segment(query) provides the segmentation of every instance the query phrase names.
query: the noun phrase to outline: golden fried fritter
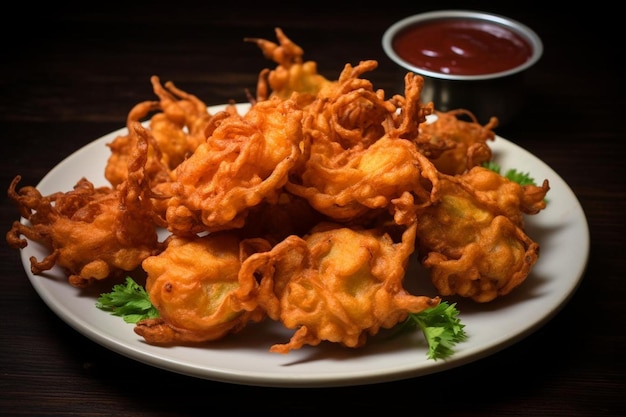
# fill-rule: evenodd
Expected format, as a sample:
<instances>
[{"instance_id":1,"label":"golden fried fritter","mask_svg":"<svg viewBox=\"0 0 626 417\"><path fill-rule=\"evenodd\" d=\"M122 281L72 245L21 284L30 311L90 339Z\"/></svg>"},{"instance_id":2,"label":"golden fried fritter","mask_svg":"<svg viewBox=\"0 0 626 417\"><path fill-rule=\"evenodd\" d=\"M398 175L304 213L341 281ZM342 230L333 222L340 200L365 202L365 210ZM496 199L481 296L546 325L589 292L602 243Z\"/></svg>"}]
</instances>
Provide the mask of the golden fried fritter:
<instances>
[{"instance_id":1,"label":"golden fried fritter","mask_svg":"<svg viewBox=\"0 0 626 417\"><path fill-rule=\"evenodd\" d=\"M412 141L404 138L413 134L417 135L419 123L424 121L430 110L419 103L419 94L423 79L407 76L407 88L409 100L386 100L382 91L374 91L371 81L359 78L363 73L376 67L376 61L366 61L354 68L347 64L336 85L326 91L304 110L303 128L305 137L310 138L306 143L310 148L304 155L304 163L294 171L285 187L289 192L307 199L316 210L337 221L345 222L386 209L392 200L407 191L414 193L422 203L428 204L431 184L436 178L436 171L430 161L420 153ZM396 103L400 103L405 107L397 108Z\"/></svg>"},{"instance_id":2,"label":"golden fried fritter","mask_svg":"<svg viewBox=\"0 0 626 417\"><path fill-rule=\"evenodd\" d=\"M291 168L297 163L301 153L300 144L302 140L301 113L293 101L275 98L255 104L245 115L229 114L222 118L206 141L197 148L192 155L176 168L176 180L171 183L171 197L168 202L166 217L168 228L172 233L187 235L207 231L216 231L243 227L249 210L265 201L276 202Z\"/></svg>"},{"instance_id":3,"label":"golden fried fritter","mask_svg":"<svg viewBox=\"0 0 626 417\"><path fill-rule=\"evenodd\" d=\"M541 186L531 184L525 185L521 185L489 169L477 165L466 173L462 175L463 180L472 187L475 197L479 200L493 203L497 206L499 211L505 215L515 224L520 227L524 226L525 215L534 215L546 208L547 203L545 198L550 188L548 180L544 180Z\"/></svg>"},{"instance_id":4,"label":"golden fried fritter","mask_svg":"<svg viewBox=\"0 0 626 417\"><path fill-rule=\"evenodd\" d=\"M29 222L24 224L16 220L7 235L8 244L16 248L24 248L28 243L21 236L44 245L51 252L43 260L31 259L32 274L39 275L57 265L67 273L70 284L81 288L89 286L93 281L117 276L137 268L144 259L160 251L152 205L145 185L143 168L147 155L147 142L139 141L129 160L128 175L118 188L96 187L85 178L80 179L71 191L44 196L34 187L27 186L15 191L21 176L14 178L8 191L9 197L17 204L21 214Z\"/></svg>"},{"instance_id":5,"label":"golden fried fritter","mask_svg":"<svg viewBox=\"0 0 626 417\"><path fill-rule=\"evenodd\" d=\"M153 187L160 183L169 181L173 170L185 159L206 139L205 132L211 119L206 106L199 98L178 88L171 82L167 82L164 87L157 76L151 76L151 81L155 94L159 97L160 101L146 101L139 103L132 108L127 117L128 134L119 136L107 145L111 151L105 170L105 178L114 186L118 185L126 178L127 172L126 163L137 141L130 126L149 117L148 130L151 138L149 155L146 168L146 175Z\"/></svg>"},{"instance_id":6,"label":"golden fried fritter","mask_svg":"<svg viewBox=\"0 0 626 417\"><path fill-rule=\"evenodd\" d=\"M264 311L258 307L256 295L257 284L254 276L239 274L242 262L254 252L270 250L269 243L261 239L241 240L236 234L229 232L221 232L199 237L187 238L172 236L166 240L167 248L162 253L145 259L142 265L147 274L146 289L153 304L159 312L159 318L141 320L133 330L151 344L179 344L204 342L218 339L229 333L238 332L250 322L258 322L265 317Z\"/></svg>"},{"instance_id":7,"label":"golden fried fritter","mask_svg":"<svg viewBox=\"0 0 626 417\"><path fill-rule=\"evenodd\" d=\"M289 99L295 91L301 95L301 100L307 101L316 96L321 89L333 83L317 72L317 63L313 61L303 61L303 52L302 48L290 40L284 33L281 28L274 28L278 44L265 39L255 38L245 38L244 41L256 43L267 58L273 60L277 65L273 70L267 69L262 70L259 74L257 86L257 101L264 101L272 96L276 96L282 99Z\"/></svg>"},{"instance_id":8,"label":"golden fried fritter","mask_svg":"<svg viewBox=\"0 0 626 417\"><path fill-rule=\"evenodd\" d=\"M432 153L429 157L440 172L451 175L462 174L475 166L479 166L483 163L492 160L492 151L486 142L495 140L495 134L493 130L498 124L498 119L493 116L486 125L482 126L477 122L473 113L463 108L446 112L436 112L437 117L434 122L422 124L420 128L420 134L416 142L421 149L427 144L440 144L441 152Z\"/></svg>"},{"instance_id":9,"label":"golden fried fritter","mask_svg":"<svg viewBox=\"0 0 626 417\"><path fill-rule=\"evenodd\" d=\"M412 295L403 288L403 281L409 256L414 251L415 224L410 226L402 233L400 241L395 241L384 228L364 229L355 227L351 228L331 223L320 223L309 234L302 238L292 235L274 247L271 251L252 255L241 269L249 275L261 275L259 301L271 318L279 321L289 329L297 329L288 343L272 345L271 352L286 353L306 345L314 346L325 340L353 348L365 345L368 336L376 335L382 328L391 328L406 318L408 314L420 312L439 303L439 298Z\"/></svg>"},{"instance_id":10,"label":"golden fried fritter","mask_svg":"<svg viewBox=\"0 0 626 417\"><path fill-rule=\"evenodd\" d=\"M435 194L439 197L434 204L417 209L417 245L422 264L430 270L430 277L439 294L446 296L457 294L481 302L487 302L509 293L526 279L539 254L539 245L528 236L523 229L522 217L524 212L536 212L544 203L540 201L548 190L547 181L543 187L526 188L531 193L526 199L521 186L485 168L475 167L467 177L442 174ZM475 189L471 183L479 184L480 190Z\"/></svg>"}]
</instances>

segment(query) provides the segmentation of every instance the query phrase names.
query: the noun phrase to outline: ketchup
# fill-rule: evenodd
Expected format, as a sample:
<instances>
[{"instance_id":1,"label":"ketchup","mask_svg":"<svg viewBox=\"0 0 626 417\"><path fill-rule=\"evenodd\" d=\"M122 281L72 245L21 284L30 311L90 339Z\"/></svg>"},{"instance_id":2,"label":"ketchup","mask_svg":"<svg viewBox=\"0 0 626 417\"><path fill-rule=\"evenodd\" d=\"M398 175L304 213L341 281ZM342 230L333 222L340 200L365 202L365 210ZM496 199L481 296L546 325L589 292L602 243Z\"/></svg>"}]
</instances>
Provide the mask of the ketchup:
<instances>
[{"instance_id":1,"label":"ketchup","mask_svg":"<svg viewBox=\"0 0 626 417\"><path fill-rule=\"evenodd\" d=\"M532 48L529 42L516 32L495 23L476 20L452 19L441 19L430 22L418 23L405 29L397 34L393 40L393 47L398 55L416 67L440 73L459 75L476 75L502 72L516 67L527 61L532 56Z\"/></svg>"}]
</instances>

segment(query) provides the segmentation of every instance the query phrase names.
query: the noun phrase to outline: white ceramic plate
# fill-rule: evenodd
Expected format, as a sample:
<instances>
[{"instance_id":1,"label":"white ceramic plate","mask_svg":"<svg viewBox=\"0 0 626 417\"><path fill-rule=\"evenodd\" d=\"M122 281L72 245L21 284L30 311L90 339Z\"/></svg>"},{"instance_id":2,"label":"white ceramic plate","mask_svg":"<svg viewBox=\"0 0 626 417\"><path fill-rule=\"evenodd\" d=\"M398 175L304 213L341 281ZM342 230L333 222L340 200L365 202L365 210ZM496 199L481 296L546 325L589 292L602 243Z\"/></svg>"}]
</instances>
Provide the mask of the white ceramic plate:
<instances>
[{"instance_id":1,"label":"white ceramic plate","mask_svg":"<svg viewBox=\"0 0 626 417\"><path fill-rule=\"evenodd\" d=\"M572 190L554 170L527 151L499 136L490 144L495 159L503 169L514 168L529 172L539 183L546 177L550 182L547 208L538 215L527 217L528 234L541 245L541 256L526 281L511 294L488 304L476 304L467 300L455 300L469 337L467 341L456 345L455 354L446 361L427 359L427 347L422 335L418 332L391 339L380 335L371 339L363 349L348 349L329 343L314 347L305 347L285 355L270 353L268 349L273 343L286 343L293 332L269 321L249 326L240 333L202 347L159 347L149 345L133 332L133 325L95 307L98 294L79 290L69 285L63 273L55 267L45 276L31 275L29 257L34 256L40 259L48 253L32 241L21 253L24 268L34 288L47 305L66 323L93 341L115 352L146 364L174 372L211 380L248 385L285 387L312 387L357 385L389 381L431 374L472 362L492 354L524 338L551 319L568 300L578 286L586 266L589 249L589 232L584 212ZM110 153L105 144L126 131L121 129L105 136L82 148L65 159L46 175L37 187L44 194L70 190L80 177L84 176L96 185L107 185L104 176L105 165ZM424 273L414 263L408 274ZM433 290L415 289L423 294Z\"/></svg>"}]
</instances>

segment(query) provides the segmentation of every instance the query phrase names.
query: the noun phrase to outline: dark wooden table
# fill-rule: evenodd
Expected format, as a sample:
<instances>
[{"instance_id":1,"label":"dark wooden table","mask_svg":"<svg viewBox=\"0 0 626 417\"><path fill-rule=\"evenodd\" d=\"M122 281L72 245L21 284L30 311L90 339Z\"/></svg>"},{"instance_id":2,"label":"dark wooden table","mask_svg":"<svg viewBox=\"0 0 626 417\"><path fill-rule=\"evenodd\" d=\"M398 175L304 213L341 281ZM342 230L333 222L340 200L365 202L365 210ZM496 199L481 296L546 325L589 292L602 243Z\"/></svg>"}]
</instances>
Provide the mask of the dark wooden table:
<instances>
[{"instance_id":1,"label":"dark wooden table","mask_svg":"<svg viewBox=\"0 0 626 417\"><path fill-rule=\"evenodd\" d=\"M250 36L273 39L273 28L279 26L305 50L305 58L317 61L319 72L332 79L346 64L374 58L380 67L368 76L377 87L388 89L398 82L398 73L383 54L380 41L384 30L398 19L421 11L450 8L469 8L505 14L534 28L546 44L544 56L528 76L529 103L513 122L496 132L524 147L551 166L571 186L584 209L590 227L591 249L586 273L576 293L555 317L533 334L495 354L460 367L427 376L393 382L336 388L266 388L215 382L177 374L139 363L94 343L59 319L38 296L25 274L18 252L1 242L0 337L0 416L167 416L253 413L257 415L286 415L331 413L355 415L380 408L388 414L475 416L617 416L626 413L625 320L626 275L624 214L626 210L626 159L623 67L618 64L616 13L596 2L584 9L551 12L538 5L517 2L515 7L500 4L434 2L404 6L381 3L380 8L356 7L309 2L297 7L268 2L264 7L195 5L174 1L168 6L126 4L121 7L63 10L54 5L26 8L14 18L17 29L2 25L3 55L0 71L0 135L2 139L0 185L6 188L17 173L23 175L23 184L34 185L63 158L98 137L123 126L128 111L137 102L154 98L148 77L155 74L194 94L210 105L246 100L245 89L254 90L259 69L271 66L255 46L241 40ZM19 214L5 195L0 201L1 229L7 231Z\"/></svg>"}]
</instances>

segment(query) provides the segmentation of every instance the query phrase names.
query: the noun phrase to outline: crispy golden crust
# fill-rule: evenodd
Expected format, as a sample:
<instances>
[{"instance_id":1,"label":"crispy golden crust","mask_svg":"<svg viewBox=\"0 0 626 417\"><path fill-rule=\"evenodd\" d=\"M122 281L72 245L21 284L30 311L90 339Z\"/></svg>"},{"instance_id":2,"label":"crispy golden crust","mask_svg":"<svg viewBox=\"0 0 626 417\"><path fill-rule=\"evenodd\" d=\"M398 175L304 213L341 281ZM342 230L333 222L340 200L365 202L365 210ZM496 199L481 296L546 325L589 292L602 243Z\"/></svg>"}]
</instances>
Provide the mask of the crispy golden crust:
<instances>
[{"instance_id":1,"label":"crispy golden crust","mask_svg":"<svg viewBox=\"0 0 626 417\"><path fill-rule=\"evenodd\" d=\"M437 117L434 122L420 125L420 134L416 141L417 146L427 152L431 152L431 159L440 172L451 175L463 174L474 166L478 166L492 159L492 154L487 142L495 140L495 133L493 129L498 126L498 120L494 117L484 126L480 125L470 111L461 109L444 112L436 112Z\"/></svg>"},{"instance_id":2,"label":"crispy golden crust","mask_svg":"<svg viewBox=\"0 0 626 417\"><path fill-rule=\"evenodd\" d=\"M176 180L171 183L171 197L167 204L166 218L169 230L174 234L187 235L201 232L234 229L243 227L250 209L264 202L277 202L282 186L286 183L290 169L297 163L301 153L302 130L300 122L301 112L292 101L283 101L276 98L256 104L243 116L236 114L229 115L222 120L203 144L198 147L192 155L176 168Z\"/></svg>"},{"instance_id":3,"label":"crispy golden crust","mask_svg":"<svg viewBox=\"0 0 626 417\"><path fill-rule=\"evenodd\" d=\"M534 213L545 204L544 197L548 190L547 181L543 187L523 187L485 168L476 167L466 175L462 176L441 175L437 192L438 199L434 204L419 209L417 213L417 237L419 252L423 265L430 269L432 281L440 294L446 296L457 294L481 302L486 302L507 294L522 283L539 257L539 245L528 236L523 229L523 213Z\"/></svg>"},{"instance_id":4,"label":"crispy golden crust","mask_svg":"<svg viewBox=\"0 0 626 417\"><path fill-rule=\"evenodd\" d=\"M395 241L384 227L369 229L351 228L331 223L320 223L305 237L290 236L267 252L252 255L244 267L250 269L249 273L261 274L259 302L271 318L279 321L288 328L296 330L289 342L272 346L270 351L282 353L308 345L316 345L325 340L354 348L365 344L368 336L376 335L382 328L389 328L404 320L409 313L417 313L439 304L439 298L412 295L404 289L403 282L408 258L414 249L415 223L404 230L399 241Z\"/></svg>"},{"instance_id":5,"label":"crispy golden crust","mask_svg":"<svg viewBox=\"0 0 626 417\"><path fill-rule=\"evenodd\" d=\"M44 260L31 259L31 270L36 276L57 265L65 271L71 284L82 288L90 285L93 281L121 275L137 268L145 258L160 251L155 221L150 200L144 187L143 170L147 152L147 143L140 139L129 160L128 176L117 189L106 187L95 187L85 177L79 180L72 191L59 192L44 197L33 187L26 187L16 190L20 177L16 177L9 188L8 195L16 204L28 224L14 223L7 236L8 243L17 248L25 247L27 243L21 236L44 245L51 252Z\"/></svg>"},{"instance_id":6,"label":"crispy golden crust","mask_svg":"<svg viewBox=\"0 0 626 417\"><path fill-rule=\"evenodd\" d=\"M205 342L221 338L228 333L237 332L250 322L258 322L265 317L264 311L258 307L256 296L257 284L254 276L239 274L242 262L251 254L257 251L269 250L269 243L261 239L241 240L235 233L223 232L195 238L185 238L173 236L166 241L167 247L162 253L145 259L142 265L147 274L146 289L154 306L159 310L160 318L140 321L135 328L135 332L145 338L147 342L154 344L173 344Z\"/></svg>"}]
</instances>

